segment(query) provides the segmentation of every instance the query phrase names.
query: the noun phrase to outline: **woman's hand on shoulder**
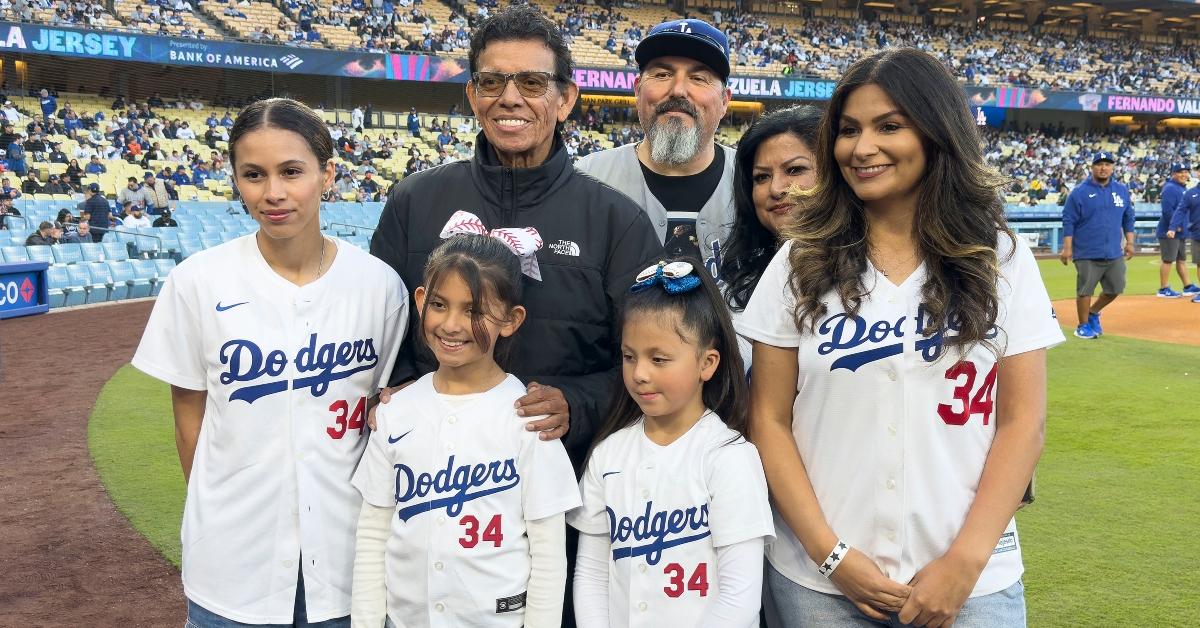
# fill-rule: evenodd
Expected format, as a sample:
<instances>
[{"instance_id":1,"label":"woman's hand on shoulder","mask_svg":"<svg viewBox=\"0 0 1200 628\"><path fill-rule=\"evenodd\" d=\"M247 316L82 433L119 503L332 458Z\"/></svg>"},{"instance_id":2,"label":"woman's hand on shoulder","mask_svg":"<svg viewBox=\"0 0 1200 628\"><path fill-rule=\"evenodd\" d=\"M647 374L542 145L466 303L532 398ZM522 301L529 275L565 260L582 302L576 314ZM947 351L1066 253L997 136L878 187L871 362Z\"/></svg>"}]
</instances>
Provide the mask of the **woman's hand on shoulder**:
<instances>
[{"instance_id":1,"label":"woman's hand on shoulder","mask_svg":"<svg viewBox=\"0 0 1200 628\"><path fill-rule=\"evenodd\" d=\"M944 627L952 626L974 587L982 570L967 560L948 552L932 562L918 572L910 582L911 592L898 615L901 622L915 626Z\"/></svg>"},{"instance_id":2,"label":"woman's hand on shoulder","mask_svg":"<svg viewBox=\"0 0 1200 628\"><path fill-rule=\"evenodd\" d=\"M873 619L887 622L890 614L899 612L905 605L913 588L894 581L885 576L878 566L865 554L858 550L851 548L830 578L834 585L864 614Z\"/></svg>"}]
</instances>

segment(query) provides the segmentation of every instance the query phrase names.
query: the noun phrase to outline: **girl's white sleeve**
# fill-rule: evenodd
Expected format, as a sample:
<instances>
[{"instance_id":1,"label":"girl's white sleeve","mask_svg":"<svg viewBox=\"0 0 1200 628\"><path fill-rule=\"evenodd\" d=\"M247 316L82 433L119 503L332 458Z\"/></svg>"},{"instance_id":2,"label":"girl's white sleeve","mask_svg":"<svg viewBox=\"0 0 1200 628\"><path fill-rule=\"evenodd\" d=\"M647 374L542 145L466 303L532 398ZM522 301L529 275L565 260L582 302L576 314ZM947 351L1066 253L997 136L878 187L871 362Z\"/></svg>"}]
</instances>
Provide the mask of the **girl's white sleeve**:
<instances>
[{"instance_id":1,"label":"girl's white sleeve","mask_svg":"<svg viewBox=\"0 0 1200 628\"><path fill-rule=\"evenodd\" d=\"M556 628L561 626L567 567L565 549L566 543L564 515L559 513L543 518L527 522L527 531L531 561L531 568L527 591L527 597L524 620L525 628Z\"/></svg>"},{"instance_id":2,"label":"girl's white sleeve","mask_svg":"<svg viewBox=\"0 0 1200 628\"><path fill-rule=\"evenodd\" d=\"M726 628L730 626L743 626L756 625L761 605L763 577L764 537L756 537L736 544L716 548L718 590L716 599L708 606L697 628Z\"/></svg>"},{"instance_id":3,"label":"girl's white sleeve","mask_svg":"<svg viewBox=\"0 0 1200 628\"><path fill-rule=\"evenodd\" d=\"M390 519L394 509L376 506L364 501L361 508L358 522L352 584L351 609L352 628L379 628L384 625L386 612L385 558Z\"/></svg>"},{"instance_id":4,"label":"girl's white sleeve","mask_svg":"<svg viewBox=\"0 0 1200 628\"><path fill-rule=\"evenodd\" d=\"M591 534L580 532L573 584L573 601L577 628L609 628L608 605L609 590L608 555L610 545L606 534Z\"/></svg>"}]
</instances>

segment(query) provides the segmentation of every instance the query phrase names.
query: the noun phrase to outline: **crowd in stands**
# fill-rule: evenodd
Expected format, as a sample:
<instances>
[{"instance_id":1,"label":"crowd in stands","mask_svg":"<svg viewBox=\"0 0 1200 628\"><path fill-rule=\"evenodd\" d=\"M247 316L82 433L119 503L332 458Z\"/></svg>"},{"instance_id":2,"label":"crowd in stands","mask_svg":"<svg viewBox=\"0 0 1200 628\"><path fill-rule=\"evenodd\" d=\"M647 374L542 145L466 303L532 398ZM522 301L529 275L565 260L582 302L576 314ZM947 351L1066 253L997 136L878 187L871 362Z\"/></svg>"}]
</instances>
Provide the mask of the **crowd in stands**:
<instances>
[{"instance_id":1,"label":"crowd in stands","mask_svg":"<svg viewBox=\"0 0 1200 628\"><path fill-rule=\"evenodd\" d=\"M1160 45L1117 39L1062 34L1038 27L935 25L928 18L918 22L888 19L887 15L867 15L855 20L741 13L702 10L693 15L716 23L729 36L734 73L778 74L836 79L852 62L884 46L915 46L939 57L969 85L1018 85L1057 90L1200 95L1200 46ZM264 4L242 0L170 0L132 0L133 9L118 12L126 27L160 34L199 38L212 37L194 17L198 11L227 20L226 25L239 38L269 43L375 52L417 52L462 56L468 46L471 28L498 6L496 0L340 0L283 0L274 30L264 27L240 28L250 7ZM566 0L555 5L541 4L571 40L589 36L612 55L612 63L633 65L633 49L654 23L633 20L622 11L630 2L603 6L576 0ZM106 27L104 4L93 0L0 0L0 16L18 21L48 21L61 25ZM657 6L656 18L669 19L680 17L664 7ZM334 38L329 34L344 31L347 36Z\"/></svg>"},{"instance_id":2,"label":"crowd in stands","mask_svg":"<svg viewBox=\"0 0 1200 628\"><path fill-rule=\"evenodd\" d=\"M1127 135L1111 133L1081 133L1077 131L1046 127L1039 129L998 131L990 129L984 133L986 143L985 159L1014 181L1009 192L1018 196L1019 202L1030 205L1049 202L1063 204L1070 189L1089 176L1089 167L1093 153L1100 150L1112 152L1117 158L1115 177L1127 184L1134 202L1157 202L1168 177L1170 164L1177 162L1194 163L1200 158L1198 136L1194 133L1165 133L1154 135L1143 132Z\"/></svg>"}]
</instances>

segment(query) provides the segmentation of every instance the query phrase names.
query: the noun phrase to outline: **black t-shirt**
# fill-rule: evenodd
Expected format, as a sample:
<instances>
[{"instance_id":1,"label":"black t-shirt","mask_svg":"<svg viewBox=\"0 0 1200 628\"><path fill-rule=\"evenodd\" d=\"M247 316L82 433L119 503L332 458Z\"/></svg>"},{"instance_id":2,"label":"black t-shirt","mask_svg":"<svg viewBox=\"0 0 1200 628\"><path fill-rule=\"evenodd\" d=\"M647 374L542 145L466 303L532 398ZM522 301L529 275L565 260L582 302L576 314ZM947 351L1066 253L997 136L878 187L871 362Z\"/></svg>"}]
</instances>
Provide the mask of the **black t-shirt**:
<instances>
[{"instance_id":1,"label":"black t-shirt","mask_svg":"<svg viewBox=\"0 0 1200 628\"><path fill-rule=\"evenodd\" d=\"M667 255L671 257L687 256L703 260L695 225L698 213L709 200L719 184L725 168L725 153L718 145L715 150L713 159L709 166L697 174L684 176L665 176L654 172L641 163L641 168L649 190L667 211L668 221L665 248Z\"/></svg>"}]
</instances>

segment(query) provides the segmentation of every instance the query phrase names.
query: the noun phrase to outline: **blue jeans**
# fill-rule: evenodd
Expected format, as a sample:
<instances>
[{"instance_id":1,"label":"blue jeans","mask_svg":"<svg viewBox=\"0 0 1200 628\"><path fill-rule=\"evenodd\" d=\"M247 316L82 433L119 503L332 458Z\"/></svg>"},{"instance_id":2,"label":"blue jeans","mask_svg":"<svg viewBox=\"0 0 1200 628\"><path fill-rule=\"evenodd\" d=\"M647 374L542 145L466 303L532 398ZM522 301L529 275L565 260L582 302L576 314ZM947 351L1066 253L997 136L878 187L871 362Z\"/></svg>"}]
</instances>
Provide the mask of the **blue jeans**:
<instances>
[{"instance_id":1,"label":"blue jeans","mask_svg":"<svg viewBox=\"0 0 1200 628\"><path fill-rule=\"evenodd\" d=\"M871 628L882 626L901 628L909 625L901 623L894 613L886 623L871 619L862 614L855 605L844 596L827 594L806 588L785 577L768 564L766 582L778 613L780 625L769 624L774 628L840 627ZM1026 628L1026 612L1023 583L1019 580L1008 588L995 593L967 599L954 623L956 628Z\"/></svg>"},{"instance_id":2,"label":"blue jeans","mask_svg":"<svg viewBox=\"0 0 1200 628\"><path fill-rule=\"evenodd\" d=\"M350 615L314 623L310 623L307 619L304 590L303 576L301 571L298 577L297 591L294 609L293 622L288 624L248 624L232 620L219 615L204 608L189 599L188 604L188 616L183 628L289 628L293 627L302 628L306 627L317 628L350 628Z\"/></svg>"}]
</instances>

